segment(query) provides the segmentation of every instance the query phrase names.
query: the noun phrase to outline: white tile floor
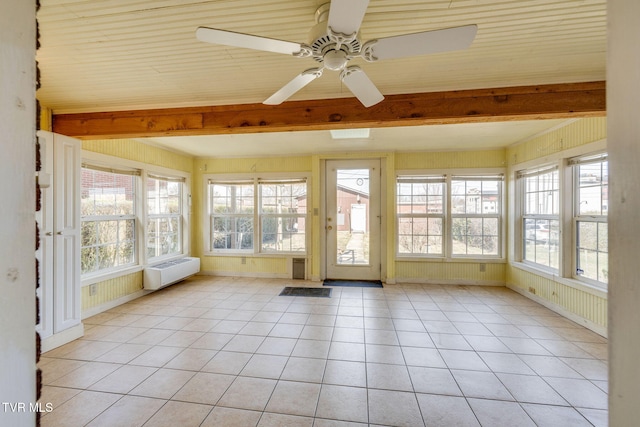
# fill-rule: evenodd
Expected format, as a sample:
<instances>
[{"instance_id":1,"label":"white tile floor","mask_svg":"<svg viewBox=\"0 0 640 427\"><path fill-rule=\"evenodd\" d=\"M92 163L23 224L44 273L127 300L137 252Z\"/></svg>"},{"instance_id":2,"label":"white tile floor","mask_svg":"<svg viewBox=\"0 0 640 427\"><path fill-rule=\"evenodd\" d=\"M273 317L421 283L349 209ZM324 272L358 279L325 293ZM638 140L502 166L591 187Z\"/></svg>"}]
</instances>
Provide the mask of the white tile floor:
<instances>
[{"instance_id":1,"label":"white tile floor","mask_svg":"<svg viewBox=\"0 0 640 427\"><path fill-rule=\"evenodd\" d=\"M604 338L507 289L496 287L397 285L380 288L333 288L332 298L278 297L284 286L321 286L314 282L198 276L85 320L85 337L42 355L40 364L44 384L41 402L53 404L54 410L41 418L42 427L65 426L336 426L607 426L607 344Z\"/></svg>"}]
</instances>

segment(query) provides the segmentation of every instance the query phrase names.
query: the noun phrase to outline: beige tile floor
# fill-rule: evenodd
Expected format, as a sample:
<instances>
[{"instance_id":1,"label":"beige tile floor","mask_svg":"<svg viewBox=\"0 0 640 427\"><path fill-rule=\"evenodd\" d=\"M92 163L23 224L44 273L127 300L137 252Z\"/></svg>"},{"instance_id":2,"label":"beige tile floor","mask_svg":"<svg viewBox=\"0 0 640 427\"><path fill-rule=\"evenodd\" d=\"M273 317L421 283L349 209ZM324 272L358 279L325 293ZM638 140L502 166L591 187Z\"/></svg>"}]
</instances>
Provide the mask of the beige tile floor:
<instances>
[{"instance_id":1,"label":"beige tile floor","mask_svg":"<svg viewBox=\"0 0 640 427\"><path fill-rule=\"evenodd\" d=\"M284 286L320 286L311 282L198 276L115 308L85 320L85 337L43 354L40 364L44 384L41 402L53 404L54 410L41 416L42 427L111 426L335 426L607 426L607 343L604 338L503 287L398 285L375 288L333 288L332 298L278 297Z\"/></svg>"}]
</instances>

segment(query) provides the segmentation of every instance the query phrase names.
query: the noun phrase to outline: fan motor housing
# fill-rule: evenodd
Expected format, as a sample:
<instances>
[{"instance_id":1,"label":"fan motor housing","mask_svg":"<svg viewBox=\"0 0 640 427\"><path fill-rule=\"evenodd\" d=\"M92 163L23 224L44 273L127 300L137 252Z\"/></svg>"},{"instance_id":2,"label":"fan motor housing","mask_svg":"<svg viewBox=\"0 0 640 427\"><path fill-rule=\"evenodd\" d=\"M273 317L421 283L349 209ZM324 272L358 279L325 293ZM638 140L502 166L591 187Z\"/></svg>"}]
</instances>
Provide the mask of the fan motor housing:
<instances>
[{"instance_id":1,"label":"fan motor housing","mask_svg":"<svg viewBox=\"0 0 640 427\"><path fill-rule=\"evenodd\" d=\"M322 21L312 27L309 33L308 44L312 51L312 55L315 60L323 63L325 54L332 49L335 50L336 42L330 37L328 28L327 27L327 21ZM344 52L347 58L357 55L361 51L360 34L358 33L355 39L349 42L340 44L340 50Z\"/></svg>"}]
</instances>

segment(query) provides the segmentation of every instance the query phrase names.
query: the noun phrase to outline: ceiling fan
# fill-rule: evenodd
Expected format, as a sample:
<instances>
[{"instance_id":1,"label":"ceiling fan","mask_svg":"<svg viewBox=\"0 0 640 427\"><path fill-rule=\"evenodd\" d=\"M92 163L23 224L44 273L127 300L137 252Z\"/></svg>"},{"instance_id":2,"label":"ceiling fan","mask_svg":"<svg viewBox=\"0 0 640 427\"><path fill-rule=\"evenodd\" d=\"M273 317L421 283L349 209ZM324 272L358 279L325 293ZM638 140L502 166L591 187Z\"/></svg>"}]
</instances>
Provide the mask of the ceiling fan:
<instances>
[{"instance_id":1,"label":"ceiling fan","mask_svg":"<svg viewBox=\"0 0 640 427\"><path fill-rule=\"evenodd\" d=\"M341 80L366 108L383 101L384 97L362 69L358 65L348 66L348 62L355 57L361 57L367 62L464 49L473 42L477 31L477 25L469 25L445 29L408 34L370 40L364 43L359 41L359 29L370 0L334 0L319 7L315 13L316 25L311 28L309 35L309 44L298 43L212 28L200 27L196 30L196 37L201 41L217 44L265 51L290 55L302 58L311 57L321 65L305 70L262 103L269 105L278 105L311 82L322 75L324 70L339 71Z\"/></svg>"}]
</instances>

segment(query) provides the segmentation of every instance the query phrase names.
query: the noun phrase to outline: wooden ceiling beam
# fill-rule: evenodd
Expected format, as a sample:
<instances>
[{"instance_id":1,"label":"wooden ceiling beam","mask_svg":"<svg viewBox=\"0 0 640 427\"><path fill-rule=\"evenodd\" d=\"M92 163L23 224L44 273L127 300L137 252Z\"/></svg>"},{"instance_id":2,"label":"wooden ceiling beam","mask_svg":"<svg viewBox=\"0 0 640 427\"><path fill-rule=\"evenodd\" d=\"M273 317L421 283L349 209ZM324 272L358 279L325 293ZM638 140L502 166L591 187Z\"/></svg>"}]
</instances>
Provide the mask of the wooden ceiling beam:
<instances>
[{"instance_id":1,"label":"wooden ceiling beam","mask_svg":"<svg viewBox=\"0 0 640 427\"><path fill-rule=\"evenodd\" d=\"M355 98L297 101L289 101L277 106L250 104L88 113L66 114L53 114L53 132L84 139L98 139L252 133L370 127L384 127L500 121L568 118L602 116L606 114L605 81L590 82L424 93L386 96L384 101L370 108L363 107Z\"/></svg>"}]
</instances>

